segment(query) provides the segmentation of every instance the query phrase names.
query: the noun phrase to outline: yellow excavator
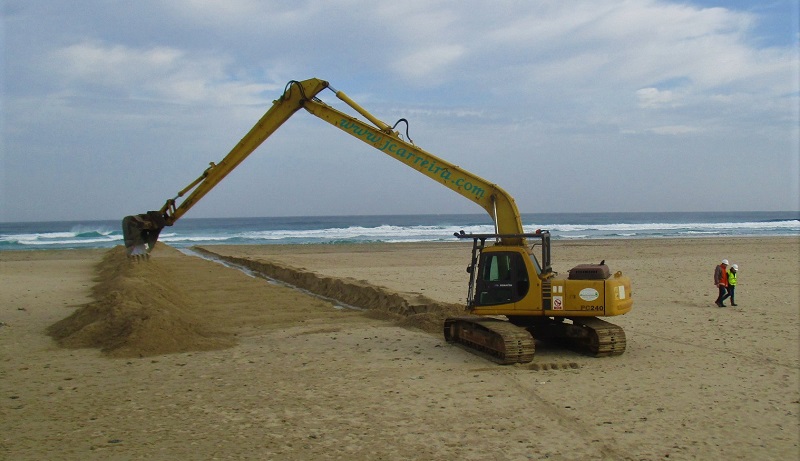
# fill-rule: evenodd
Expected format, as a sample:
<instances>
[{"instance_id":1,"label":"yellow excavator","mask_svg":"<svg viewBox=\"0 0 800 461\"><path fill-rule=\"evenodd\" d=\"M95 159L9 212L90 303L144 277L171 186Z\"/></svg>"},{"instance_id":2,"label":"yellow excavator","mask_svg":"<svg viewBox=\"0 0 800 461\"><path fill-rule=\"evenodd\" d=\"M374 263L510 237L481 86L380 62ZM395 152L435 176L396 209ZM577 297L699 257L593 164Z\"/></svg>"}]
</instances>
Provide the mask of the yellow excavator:
<instances>
[{"instance_id":1,"label":"yellow excavator","mask_svg":"<svg viewBox=\"0 0 800 461\"><path fill-rule=\"evenodd\" d=\"M467 267L469 286L465 315L446 319L443 327L445 340L461 345L500 364L525 363L533 359L536 339L555 341L592 356L622 355L626 346L625 334L621 328L597 317L623 315L632 309L631 280L620 272L612 273L605 263L579 265L569 270L566 276L553 271L550 261L550 233L545 230L525 233L517 207L512 197L498 186L417 147L408 136L408 121L402 118L393 126L389 126L365 110L342 92L334 89L324 80L289 81L281 96L234 148L218 163L213 163L195 180L166 202L160 210L125 217L122 221L124 241L129 256L148 257L164 227L172 225L295 113L301 108L368 144L478 204L492 217L495 228L492 234L455 233L456 238L473 240L471 259ZM333 91L337 97L369 121L365 122L325 104L316 96L325 89ZM395 129L402 121L406 126L406 139ZM541 260L534 255L537 245L541 252Z\"/></svg>"}]
</instances>

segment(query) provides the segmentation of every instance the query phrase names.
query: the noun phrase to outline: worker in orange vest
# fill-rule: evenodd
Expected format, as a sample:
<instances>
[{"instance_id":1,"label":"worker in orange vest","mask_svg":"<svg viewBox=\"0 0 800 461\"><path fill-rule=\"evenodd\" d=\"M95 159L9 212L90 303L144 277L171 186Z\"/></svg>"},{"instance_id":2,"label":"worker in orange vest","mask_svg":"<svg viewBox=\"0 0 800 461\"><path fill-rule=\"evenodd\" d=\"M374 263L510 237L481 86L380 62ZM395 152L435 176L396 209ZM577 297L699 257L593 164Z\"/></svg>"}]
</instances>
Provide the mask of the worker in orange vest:
<instances>
[{"instance_id":1,"label":"worker in orange vest","mask_svg":"<svg viewBox=\"0 0 800 461\"><path fill-rule=\"evenodd\" d=\"M728 259L723 259L720 265L716 266L714 274L714 283L718 288L719 294L715 304L719 307L725 307L724 300L728 298L731 294L728 291L728 272L727 268L728 264Z\"/></svg>"}]
</instances>

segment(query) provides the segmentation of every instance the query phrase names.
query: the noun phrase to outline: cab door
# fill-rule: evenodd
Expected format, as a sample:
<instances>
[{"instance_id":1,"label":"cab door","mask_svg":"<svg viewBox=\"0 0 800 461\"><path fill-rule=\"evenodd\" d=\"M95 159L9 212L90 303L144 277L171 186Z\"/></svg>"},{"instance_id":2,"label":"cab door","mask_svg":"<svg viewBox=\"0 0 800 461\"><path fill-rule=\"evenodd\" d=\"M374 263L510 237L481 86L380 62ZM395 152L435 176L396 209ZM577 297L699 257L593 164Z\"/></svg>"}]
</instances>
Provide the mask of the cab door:
<instances>
[{"instance_id":1,"label":"cab door","mask_svg":"<svg viewBox=\"0 0 800 461\"><path fill-rule=\"evenodd\" d=\"M485 251L481 254L474 301L476 306L495 306L513 304L524 298L530 287L528 272L521 254L517 252L501 251ZM512 310L514 306L509 306Z\"/></svg>"}]
</instances>

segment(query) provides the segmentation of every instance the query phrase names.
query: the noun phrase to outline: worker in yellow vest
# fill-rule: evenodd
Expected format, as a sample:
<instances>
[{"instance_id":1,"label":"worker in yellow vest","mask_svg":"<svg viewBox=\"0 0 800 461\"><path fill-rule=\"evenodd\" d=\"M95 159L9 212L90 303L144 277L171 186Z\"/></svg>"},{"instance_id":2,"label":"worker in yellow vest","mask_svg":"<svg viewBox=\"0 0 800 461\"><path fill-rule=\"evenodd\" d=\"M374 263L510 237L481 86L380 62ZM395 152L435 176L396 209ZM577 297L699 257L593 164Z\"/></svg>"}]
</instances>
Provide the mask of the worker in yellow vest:
<instances>
[{"instance_id":1,"label":"worker in yellow vest","mask_svg":"<svg viewBox=\"0 0 800 461\"><path fill-rule=\"evenodd\" d=\"M731 306L737 306L734 297L735 293L735 289L737 284L738 264L733 264L730 268L728 272L728 292L731 302Z\"/></svg>"}]
</instances>

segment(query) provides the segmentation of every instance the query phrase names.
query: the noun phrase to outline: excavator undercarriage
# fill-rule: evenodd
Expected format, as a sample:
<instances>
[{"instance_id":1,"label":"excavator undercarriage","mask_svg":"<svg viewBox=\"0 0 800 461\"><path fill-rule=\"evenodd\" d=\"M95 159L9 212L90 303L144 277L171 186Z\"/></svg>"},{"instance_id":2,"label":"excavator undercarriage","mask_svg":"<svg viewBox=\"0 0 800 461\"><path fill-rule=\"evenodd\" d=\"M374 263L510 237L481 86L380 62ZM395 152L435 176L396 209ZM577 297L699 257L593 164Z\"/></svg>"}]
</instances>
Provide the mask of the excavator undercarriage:
<instances>
[{"instance_id":1,"label":"excavator undercarriage","mask_svg":"<svg viewBox=\"0 0 800 461\"><path fill-rule=\"evenodd\" d=\"M444 335L447 342L455 343L500 364L527 363L533 360L536 340L551 341L585 355L596 357L616 356L624 353L626 346L625 334L622 328L600 319L591 317L565 318L510 317L508 321L500 319L475 316L447 318L444 325Z\"/></svg>"},{"instance_id":2,"label":"excavator undercarriage","mask_svg":"<svg viewBox=\"0 0 800 461\"><path fill-rule=\"evenodd\" d=\"M535 343L532 337L525 328L519 327L500 319L469 316L467 317L455 317L446 319L444 325L444 334L446 341L456 343L497 363L502 364L525 363L532 361L535 353Z\"/></svg>"}]
</instances>

